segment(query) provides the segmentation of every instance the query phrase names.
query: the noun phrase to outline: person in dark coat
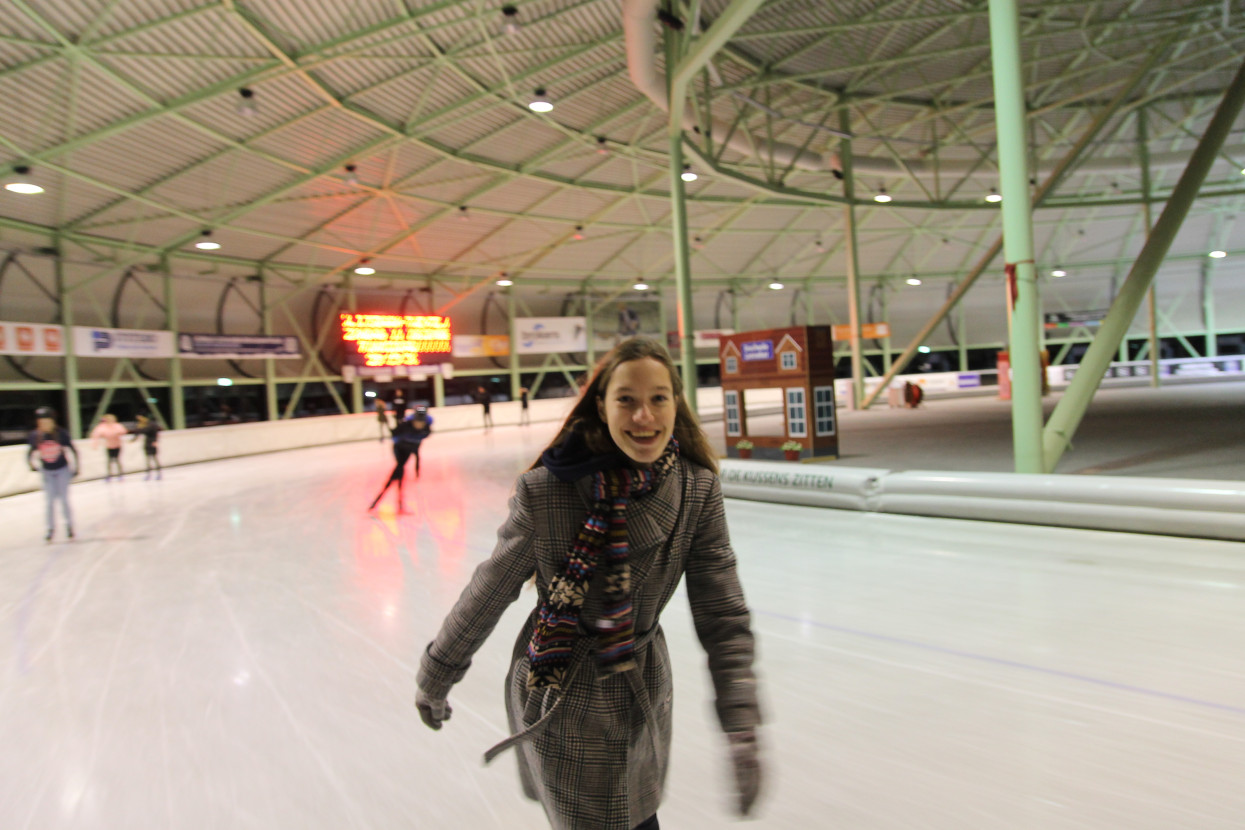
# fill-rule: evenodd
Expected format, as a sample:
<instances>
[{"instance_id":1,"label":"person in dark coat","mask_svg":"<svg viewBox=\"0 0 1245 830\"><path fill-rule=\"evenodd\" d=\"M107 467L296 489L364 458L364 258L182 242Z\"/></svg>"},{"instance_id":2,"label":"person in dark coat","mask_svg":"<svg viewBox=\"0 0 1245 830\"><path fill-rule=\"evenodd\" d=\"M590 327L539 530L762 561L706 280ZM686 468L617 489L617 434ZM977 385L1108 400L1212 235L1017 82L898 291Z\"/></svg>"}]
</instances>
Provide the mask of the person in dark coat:
<instances>
[{"instance_id":1,"label":"person in dark coat","mask_svg":"<svg viewBox=\"0 0 1245 830\"><path fill-rule=\"evenodd\" d=\"M519 422L520 425L530 425L529 390L527 387L521 387L519 391L519 395L521 407Z\"/></svg>"},{"instance_id":2,"label":"person in dark coat","mask_svg":"<svg viewBox=\"0 0 1245 830\"><path fill-rule=\"evenodd\" d=\"M452 715L447 695L525 582L534 576L539 596L516 640L505 686L505 702L513 735L488 751L485 761L515 747L525 794L540 801L554 830L655 830L670 754L673 668L658 618L684 576L696 631L707 653L720 725L727 735L741 814L751 811L762 780L756 733L760 720L753 664L754 640L729 538L714 455L684 397L681 381L664 347L650 339L631 339L605 356L561 431L528 472L519 477L493 556L480 565L420 661L416 705L425 724L436 730Z\"/></svg>"},{"instance_id":3,"label":"person in dark coat","mask_svg":"<svg viewBox=\"0 0 1245 830\"><path fill-rule=\"evenodd\" d=\"M389 488L396 483L399 509L400 513L408 512L403 495L403 486L407 461L414 455L416 477L420 474L419 450L423 440L430 435L433 420L425 407L419 406L400 421L392 430L393 451L395 459L395 466L385 484L369 507L369 511L375 510L380 501Z\"/></svg>"},{"instance_id":4,"label":"person in dark coat","mask_svg":"<svg viewBox=\"0 0 1245 830\"><path fill-rule=\"evenodd\" d=\"M483 386L479 386L475 394L476 402L482 406L483 410L483 424L485 429L491 429L493 425L493 420L491 416L491 395L487 389Z\"/></svg>"},{"instance_id":5,"label":"person in dark coat","mask_svg":"<svg viewBox=\"0 0 1245 830\"><path fill-rule=\"evenodd\" d=\"M72 510L69 501L69 486L73 478L78 475L80 460L67 431L57 425L55 411L49 407L40 407L35 411L36 429L28 434L29 449L27 459L31 470L42 473L46 504L46 541L51 543L54 533L54 510L57 500L61 503L68 539L74 539ZM34 462L37 457L41 466L37 468ZM72 466L68 460L71 454L73 458Z\"/></svg>"},{"instance_id":6,"label":"person in dark coat","mask_svg":"<svg viewBox=\"0 0 1245 830\"><path fill-rule=\"evenodd\" d=\"M136 418L136 425L132 430L132 441L142 436L144 444L144 456L146 465L144 480L150 480L153 470L158 480L162 479L162 469L158 455L159 434L160 430L159 425L145 414L139 414Z\"/></svg>"}]
</instances>

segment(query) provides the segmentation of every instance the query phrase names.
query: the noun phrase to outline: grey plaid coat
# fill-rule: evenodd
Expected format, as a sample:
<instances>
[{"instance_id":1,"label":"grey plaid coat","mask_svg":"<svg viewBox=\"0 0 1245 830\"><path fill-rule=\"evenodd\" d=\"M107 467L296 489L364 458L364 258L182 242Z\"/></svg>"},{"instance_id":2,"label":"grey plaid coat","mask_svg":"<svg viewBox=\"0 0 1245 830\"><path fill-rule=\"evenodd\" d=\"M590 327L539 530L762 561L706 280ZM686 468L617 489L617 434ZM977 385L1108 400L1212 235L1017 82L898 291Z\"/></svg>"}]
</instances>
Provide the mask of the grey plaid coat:
<instances>
[{"instance_id":1,"label":"grey plaid coat","mask_svg":"<svg viewBox=\"0 0 1245 830\"><path fill-rule=\"evenodd\" d=\"M658 619L685 572L696 631L708 655L720 724L728 732L753 728L760 722L752 667L754 643L727 530L719 481L714 472L682 458L654 491L630 504L627 513L637 645L637 670L598 677L590 635L580 635L563 691L528 690L526 648L540 603L554 574L559 571L588 510L590 478L568 485L541 467L520 476L494 553L477 570L422 659L417 683L428 695L444 697L465 674L473 656L534 571L540 596L516 641L504 696L514 737L491 752L515 744L525 793L541 802L555 830L629 830L657 812L668 764L671 732L672 671L668 652ZM594 584L582 610L582 627L592 631L600 609L600 588Z\"/></svg>"}]
</instances>

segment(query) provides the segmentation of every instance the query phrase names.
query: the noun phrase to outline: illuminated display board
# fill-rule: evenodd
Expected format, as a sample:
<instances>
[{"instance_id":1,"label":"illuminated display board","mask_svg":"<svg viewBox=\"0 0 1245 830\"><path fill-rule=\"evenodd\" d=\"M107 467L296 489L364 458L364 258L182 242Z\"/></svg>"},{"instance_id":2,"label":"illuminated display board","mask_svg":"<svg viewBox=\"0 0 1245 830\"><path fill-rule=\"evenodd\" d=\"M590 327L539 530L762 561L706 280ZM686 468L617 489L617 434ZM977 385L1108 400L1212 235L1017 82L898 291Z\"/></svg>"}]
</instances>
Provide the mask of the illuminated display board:
<instances>
[{"instance_id":1,"label":"illuminated display board","mask_svg":"<svg viewBox=\"0 0 1245 830\"><path fill-rule=\"evenodd\" d=\"M451 320L443 316L340 313L340 317L343 342L346 346L347 360L351 364L371 367L400 366L416 366L447 361L451 355Z\"/></svg>"}]
</instances>

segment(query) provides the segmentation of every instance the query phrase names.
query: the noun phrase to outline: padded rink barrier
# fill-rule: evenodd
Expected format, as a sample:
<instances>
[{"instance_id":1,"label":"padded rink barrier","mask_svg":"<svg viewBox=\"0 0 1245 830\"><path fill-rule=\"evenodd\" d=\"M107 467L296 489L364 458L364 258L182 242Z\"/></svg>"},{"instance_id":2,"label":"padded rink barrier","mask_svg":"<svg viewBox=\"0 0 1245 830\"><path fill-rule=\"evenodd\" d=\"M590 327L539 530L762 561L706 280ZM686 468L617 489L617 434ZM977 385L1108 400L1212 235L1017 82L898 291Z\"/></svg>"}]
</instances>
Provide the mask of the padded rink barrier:
<instances>
[{"instance_id":1,"label":"padded rink barrier","mask_svg":"<svg viewBox=\"0 0 1245 830\"><path fill-rule=\"evenodd\" d=\"M721 463L723 490L727 497L781 503L889 513L1245 541L1245 482L1175 479L923 471L895 472L877 469L723 459Z\"/></svg>"}]
</instances>

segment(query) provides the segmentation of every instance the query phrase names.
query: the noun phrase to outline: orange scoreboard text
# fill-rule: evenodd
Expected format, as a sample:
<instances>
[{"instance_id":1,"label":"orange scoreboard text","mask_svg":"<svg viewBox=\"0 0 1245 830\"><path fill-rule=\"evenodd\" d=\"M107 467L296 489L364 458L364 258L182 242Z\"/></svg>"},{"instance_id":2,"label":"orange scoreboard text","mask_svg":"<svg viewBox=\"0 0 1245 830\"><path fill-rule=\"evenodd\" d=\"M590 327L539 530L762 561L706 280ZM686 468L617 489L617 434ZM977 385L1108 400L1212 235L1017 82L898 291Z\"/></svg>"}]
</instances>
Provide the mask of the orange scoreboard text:
<instances>
[{"instance_id":1,"label":"orange scoreboard text","mask_svg":"<svg viewBox=\"0 0 1245 830\"><path fill-rule=\"evenodd\" d=\"M441 362L449 358L451 353L451 322L448 317L425 315L402 315L355 313L341 313L340 317L343 342L353 364L373 367L396 366L414 366Z\"/></svg>"}]
</instances>

